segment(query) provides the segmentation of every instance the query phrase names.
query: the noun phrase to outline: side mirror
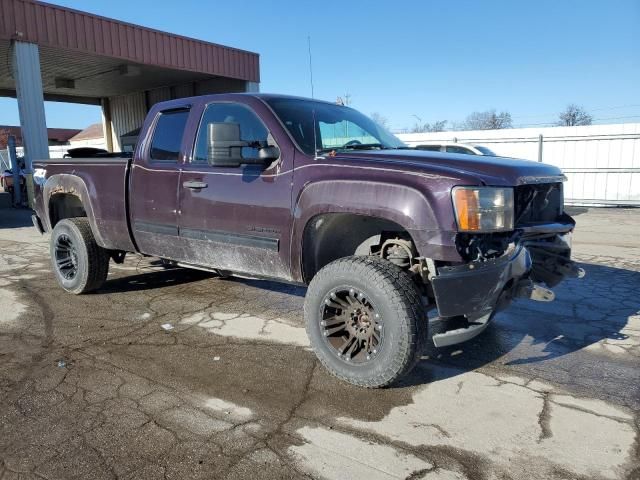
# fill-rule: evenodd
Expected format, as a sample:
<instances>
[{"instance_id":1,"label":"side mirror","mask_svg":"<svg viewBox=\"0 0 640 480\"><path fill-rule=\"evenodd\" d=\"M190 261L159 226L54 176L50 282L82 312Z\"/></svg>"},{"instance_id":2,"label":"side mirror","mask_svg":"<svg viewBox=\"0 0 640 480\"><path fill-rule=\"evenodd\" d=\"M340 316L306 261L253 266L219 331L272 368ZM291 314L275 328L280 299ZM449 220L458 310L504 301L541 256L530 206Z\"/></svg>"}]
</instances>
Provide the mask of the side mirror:
<instances>
[{"instance_id":1,"label":"side mirror","mask_svg":"<svg viewBox=\"0 0 640 480\"><path fill-rule=\"evenodd\" d=\"M221 122L215 123L208 123L207 134L207 153L208 163L213 166L225 166L232 167L239 166L243 163L242 148L248 146L248 143L241 140L240 131L240 125L236 123Z\"/></svg>"},{"instance_id":2,"label":"side mirror","mask_svg":"<svg viewBox=\"0 0 640 480\"><path fill-rule=\"evenodd\" d=\"M276 146L268 146L260 148L259 153L259 158L264 164L268 164L276 160L280 157L280 149Z\"/></svg>"},{"instance_id":3,"label":"side mirror","mask_svg":"<svg viewBox=\"0 0 640 480\"><path fill-rule=\"evenodd\" d=\"M280 149L276 146L268 146L266 142L253 142L253 143L241 140L240 127L239 123L221 122L208 124L208 130L207 128L208 162L211 166L230 167L237 167L241 165L267 165L280 157ZM242 150L246 147L251 147L258 150L258 154L256 157L245 157Z\"/></svg>"}]
</instances>

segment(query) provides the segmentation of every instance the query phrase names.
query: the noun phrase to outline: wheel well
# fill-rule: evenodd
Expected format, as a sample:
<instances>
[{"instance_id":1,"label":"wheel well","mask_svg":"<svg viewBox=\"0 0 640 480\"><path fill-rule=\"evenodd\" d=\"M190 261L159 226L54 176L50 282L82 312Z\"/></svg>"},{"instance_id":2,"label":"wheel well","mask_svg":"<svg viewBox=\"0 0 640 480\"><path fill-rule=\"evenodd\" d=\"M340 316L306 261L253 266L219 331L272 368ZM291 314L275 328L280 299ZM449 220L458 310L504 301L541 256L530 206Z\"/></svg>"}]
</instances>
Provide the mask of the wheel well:
<instances>
[{"instance_id":1,"label":"wheel well","mask_svg":"<svg viewBox=\"0 0 640 480\"><path fill-rule=\"evenodd\" d=\"M302 252L303 279L307 284L322 267L339 258L355 255L368 255L377 250L389 238L401 238L411 241L410 236L403 227L393 221L371 216L346 213L331 213L319 215L311 219L306 225L303 237Z\"/></svg>"},{"instance_id":2,"label":"wheel well","mask_svg":"<svg viewBox=\"0 0 640 480\"><path fill-rule=\"evenodd\" d=\"M49 203L49 216L51 228L52 228L62 219L87 216L86 211L79 197L75 195L66 193L59 193L51 196Z\"/></svg>"}]
</instances>

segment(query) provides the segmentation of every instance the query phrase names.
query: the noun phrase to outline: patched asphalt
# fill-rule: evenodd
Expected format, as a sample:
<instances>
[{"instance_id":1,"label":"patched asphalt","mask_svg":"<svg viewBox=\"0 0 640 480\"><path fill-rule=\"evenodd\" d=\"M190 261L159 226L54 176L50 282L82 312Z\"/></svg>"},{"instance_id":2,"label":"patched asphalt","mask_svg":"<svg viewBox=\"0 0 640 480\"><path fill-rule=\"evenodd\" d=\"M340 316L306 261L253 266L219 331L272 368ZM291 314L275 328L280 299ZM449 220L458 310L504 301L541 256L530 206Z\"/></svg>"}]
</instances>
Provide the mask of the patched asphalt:
<instances>
[{"instance_id":1,"label":"patched asphalt","mask_svg":"<svg viewBox=\"0 0 640 480\"><path fill-rule=\"evenodd\" d=\"M438 349L431 346L412 375L394 389L366 390L347 385L326 374L309 349L302 318L303 289L264 281L219 278L205 272L164 268L153 259L129 256L123 266L112 265L106 286L94 294L73 297L57 287L49 265L47 237L40 237L30 225L28 211L0 210L0 479L204 478L451 479L640 479L640 210L608 209L574 209L578 226L574 239L574 254L588 274L585 278L569 280L556 289L557 301L548 304L519 300L482 335L460 346Z\"/></svg>"}]
</instances>

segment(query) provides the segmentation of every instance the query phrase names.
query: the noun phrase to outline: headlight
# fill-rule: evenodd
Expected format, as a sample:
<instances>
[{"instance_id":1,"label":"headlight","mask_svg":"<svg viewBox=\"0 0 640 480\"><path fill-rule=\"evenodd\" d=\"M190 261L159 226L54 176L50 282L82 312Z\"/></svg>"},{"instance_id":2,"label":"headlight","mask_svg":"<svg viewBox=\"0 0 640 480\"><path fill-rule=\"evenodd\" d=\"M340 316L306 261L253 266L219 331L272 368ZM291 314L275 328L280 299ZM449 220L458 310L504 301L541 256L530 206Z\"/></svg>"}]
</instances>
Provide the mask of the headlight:
<instances>
[{"instance_id":1,"label":"headlight","mask_svg":"<svg viewBox=\"0 0 640 480\"><path fill-rule=\"evenodd\" d=\"M514 220L514 194L512 188L478 187L453 187L452 196L459 232L492 232L513 230Z\"/></svg>"}]
</instances>

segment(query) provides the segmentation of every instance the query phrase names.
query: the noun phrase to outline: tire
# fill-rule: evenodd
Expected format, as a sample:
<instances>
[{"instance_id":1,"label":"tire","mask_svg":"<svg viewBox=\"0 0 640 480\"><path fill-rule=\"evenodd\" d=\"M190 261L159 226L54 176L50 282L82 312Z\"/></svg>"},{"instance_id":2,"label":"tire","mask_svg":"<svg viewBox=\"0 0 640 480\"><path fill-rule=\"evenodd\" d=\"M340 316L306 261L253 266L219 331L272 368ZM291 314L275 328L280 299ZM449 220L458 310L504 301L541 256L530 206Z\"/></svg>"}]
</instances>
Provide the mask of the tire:
<instances>
[{"instance_id":1,"label":"tire","mask_svg":"<svg viewBox=\"0 0 640 480\"><path fill-rule=\"evenodd\" d=\"M419 290L408 274L388 261L372 256L353 256L339 259L327 265L318 272L310 283L305 300L304 311L307 332L313 349L318 358L331 374L351 384L369 388L378 388L388 386L410 372L420 358L428 325Z\"/></svg>"},{"instance_id":2,"label":"tire","mask_svg":"<svg viewBox=\"0 0 640 480\"><path fill-rule=\"evenodd\" d=\"M59 285L68 292L75 294L86 293L100 288L104 283L108 275L109 257L108 251L97 244L87 218L83 217L64 219L58 222L53 229L50 241L50 253L53 270Z\"/></svg>"}]
</instances>

